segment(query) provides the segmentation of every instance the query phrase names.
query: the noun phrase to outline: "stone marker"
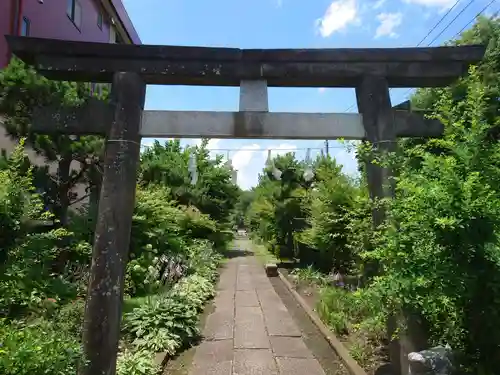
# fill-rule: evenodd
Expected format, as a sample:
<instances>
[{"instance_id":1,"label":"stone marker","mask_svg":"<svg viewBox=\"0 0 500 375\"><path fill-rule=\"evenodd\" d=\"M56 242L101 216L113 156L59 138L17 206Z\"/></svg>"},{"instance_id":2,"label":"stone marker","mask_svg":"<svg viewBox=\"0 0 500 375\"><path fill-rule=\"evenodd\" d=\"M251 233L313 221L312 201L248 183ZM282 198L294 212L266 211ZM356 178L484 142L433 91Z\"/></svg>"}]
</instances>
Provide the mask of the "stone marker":
<instances>
[{"instance_id":1,"label":"stone marker","mask_svg":"<svg viewBox=\"0 0 500 375\"><path fill-rule=\"evenodd\" d=\"M408 357L409 363L409 375L451 375L453 368L451 357L452 357L451 347L447 346L448 347L437 347L422 351L409 353Z\"/></svg>"},{"instance_id":2,"label":"stone marker","mask_svg":"<svg viewBox=\"0 0 500 375\"><path fill-rule=\"evenodd\" d=\"M270 263L265 265L266 275L269 277L277 277L278 275L278 268L276 264L275 264Z\"/></svg>"}]
</instances>

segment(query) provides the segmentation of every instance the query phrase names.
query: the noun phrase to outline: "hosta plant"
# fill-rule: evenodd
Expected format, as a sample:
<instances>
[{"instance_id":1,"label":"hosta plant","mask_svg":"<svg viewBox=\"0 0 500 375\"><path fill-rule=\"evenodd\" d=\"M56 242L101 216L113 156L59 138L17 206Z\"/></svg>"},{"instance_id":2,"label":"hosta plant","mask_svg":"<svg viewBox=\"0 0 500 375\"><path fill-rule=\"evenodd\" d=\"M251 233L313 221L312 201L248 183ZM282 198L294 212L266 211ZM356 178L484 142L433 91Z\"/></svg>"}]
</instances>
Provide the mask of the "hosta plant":
<instances>
[{"instance_id":1,"label":"hosta plant","mask_svg":"<svg viewBox=\"0 0 500 375\"><path fill-rule=\"evenodd\" d=\"M135 352L128 350L126 350L119 354L117 361L117 375L154 375L159 374L160 370L160 366L155 363L154 353L143 350L140 350Z\"/></svg>"},{"instance_id":2,"label":"hosta plant","mask_svg":"<svg viewBox=\"0 0 500 375\"><path fill-rule=\"evenodd\" d=\"M198 320L198 314L206 300L214 294L213 285L209 280L197 275L192 275L182 280L166 293L155 297L148 298L145 303L124 315L124 330L131 337L133 345L140 349L145 349L156 352L163 351L173 356L178 349L188 344L199 335Z\"/></svg>"}]
</instances>

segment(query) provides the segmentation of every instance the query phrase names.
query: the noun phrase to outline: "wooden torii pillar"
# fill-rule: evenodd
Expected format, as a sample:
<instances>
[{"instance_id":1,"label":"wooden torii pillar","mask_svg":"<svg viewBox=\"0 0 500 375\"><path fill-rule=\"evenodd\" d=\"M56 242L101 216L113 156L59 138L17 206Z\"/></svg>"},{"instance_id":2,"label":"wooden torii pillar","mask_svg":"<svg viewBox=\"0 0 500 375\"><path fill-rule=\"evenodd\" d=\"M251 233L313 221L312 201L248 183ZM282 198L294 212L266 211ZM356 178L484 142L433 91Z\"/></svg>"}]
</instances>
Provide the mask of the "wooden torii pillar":
<instances>
[{"instance_id":1,"label":"wooden torii pillar","mask_svg":"<svg viewBox=\"0 0 500 375\"><path fill-rule=\"evenodd\" d=\"M392 110L388 87L432 87L448 85L465 72L469 65L481 61L485 51L484 46L438 47L431 48L278 50L243 50L231 48L217 48L105 44L7 36L7 40L13 53L47 77L58 80L113 83L111 104L91 101L86 106L71 110L58 108L37 110L33 129L42 133L99 134L107 137L103 182L100 199L84 325L84 351L90 365L83 371L83 375L115 375L123 293L124 273L128 253L141 137L182 137L295 139L367 139L383 151L392 151L397 137L424 137L439 136L442 132L442 125L409 112ZM146 84L225 86L240 86L240 112L143 111ZM355 87L360 114L302 113L269 113L267 103L267 85L275 87ZM369 192L374 199L391 194L383 188L391 172L385 168L369 166ZM399 351L392 356L396 364L395 373L401 373ZM382 213L374 212L375 225L383 220Z\"/></svg>"}]
</instances>

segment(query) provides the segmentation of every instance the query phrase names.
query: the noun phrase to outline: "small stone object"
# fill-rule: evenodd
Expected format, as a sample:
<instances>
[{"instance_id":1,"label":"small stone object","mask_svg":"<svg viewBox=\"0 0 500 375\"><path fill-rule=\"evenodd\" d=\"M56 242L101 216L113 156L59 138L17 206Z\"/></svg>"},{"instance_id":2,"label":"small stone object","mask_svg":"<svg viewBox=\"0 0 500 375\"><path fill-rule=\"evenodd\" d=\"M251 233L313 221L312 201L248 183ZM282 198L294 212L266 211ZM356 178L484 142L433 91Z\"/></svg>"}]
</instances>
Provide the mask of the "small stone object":
<instances>
[{"instance_id":1,"label":"small stone object","mask_svg":"<svg viewBox=\"0 0 500 375\"><path fill-rule=\"evenodd\" d=\"M278 268L276 264L268 263L270 264L266 264L265 267L266 275L269 277L277 277L278 275Z\"/></svg>"},{"instance_id":2,"label":"small stone object","mask_svg":"<svg viewBox=\"0 0 500 375\"><path fill-rule=\"evenodd\" d=\"M443 347L441 346L418 352L413 352L408 354L409 366L409 375L451 375L453 368L451 358L452 354L450 346Z\"/></svg>"}]
</instances>

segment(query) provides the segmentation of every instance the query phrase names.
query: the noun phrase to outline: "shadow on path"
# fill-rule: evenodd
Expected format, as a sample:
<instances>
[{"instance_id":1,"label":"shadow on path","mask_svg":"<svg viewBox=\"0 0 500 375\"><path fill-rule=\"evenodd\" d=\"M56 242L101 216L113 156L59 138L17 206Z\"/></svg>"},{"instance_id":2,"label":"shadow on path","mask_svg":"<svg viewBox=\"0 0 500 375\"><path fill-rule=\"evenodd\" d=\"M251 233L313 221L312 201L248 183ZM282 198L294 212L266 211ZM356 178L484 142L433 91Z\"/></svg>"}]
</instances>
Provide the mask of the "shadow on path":
<instances>
[{"instance_id":1,"label":"shadow on path","mask_svg":"<svg viewBox=\"0 0 500 375\"><path fill-rule=\"evenodd\" d=\"M247 250L237 249L239 248L236 248L225 251L223 254L223 256L229 259L232 259L242 257L246 257L254 255L253 252Z\"/></svg>"}]
</instances>

